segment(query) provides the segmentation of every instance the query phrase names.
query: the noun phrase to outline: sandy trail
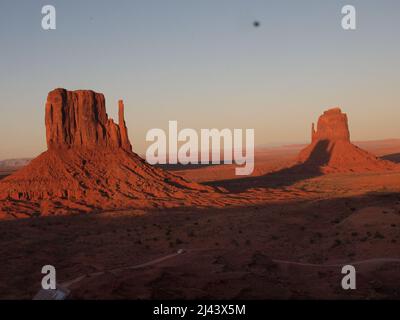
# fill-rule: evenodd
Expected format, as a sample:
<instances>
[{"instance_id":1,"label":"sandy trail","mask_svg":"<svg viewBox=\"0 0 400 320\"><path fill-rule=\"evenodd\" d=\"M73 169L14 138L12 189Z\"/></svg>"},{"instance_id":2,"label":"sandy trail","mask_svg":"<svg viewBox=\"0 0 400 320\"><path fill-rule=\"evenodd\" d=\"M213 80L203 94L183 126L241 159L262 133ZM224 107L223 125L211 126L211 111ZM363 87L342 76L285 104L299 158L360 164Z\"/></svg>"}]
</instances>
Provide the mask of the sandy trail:
<instances>
[{"instance_id":1,"label":"sandy trail","mask_svg":"<svg viewBox=\"0 0 400 320\"><path fill-rule=\"evenodd\" d=\"M73 284L77 283L86 278L94 277L110 273L114 274L125 270L129 270L138 269L154 265L187 253L194 252L214 250L212 249L180 249L176 253L167 255L141 264L130 266L117 268L109 270L92 273L78 277L72 280L62 283L61 286L68 288ZM346 265L358 265L373 264L396 263L400 263L400 258L373 258L369 259L361 260L349 262L345 262L333 264L320 264L306 263L287 260L275 259L271 259L274 263L286 265L292 265L305 267L328 268L338 267L342 267Z\"/></svg>"},{"instance_id":2,"label":"sandy trail","mask_svg":"<svg viewBox=\"0 0 400 320\"><path fill-rule=\"evenodd\" d=\"M137 265L130 266L126 267L122 267L108 270L96 272L80 276L76 278L69 281L63 282L61 285L62 287L67 288L71 286L73 284L77 283L86 278L94 277L106 274L106 273L110 273L114 274L121 271L128 270L138 269L157 264L183 254L185 251L178 250L178 252L164 256L148 262Z\"/></svg>"}]
</instances>

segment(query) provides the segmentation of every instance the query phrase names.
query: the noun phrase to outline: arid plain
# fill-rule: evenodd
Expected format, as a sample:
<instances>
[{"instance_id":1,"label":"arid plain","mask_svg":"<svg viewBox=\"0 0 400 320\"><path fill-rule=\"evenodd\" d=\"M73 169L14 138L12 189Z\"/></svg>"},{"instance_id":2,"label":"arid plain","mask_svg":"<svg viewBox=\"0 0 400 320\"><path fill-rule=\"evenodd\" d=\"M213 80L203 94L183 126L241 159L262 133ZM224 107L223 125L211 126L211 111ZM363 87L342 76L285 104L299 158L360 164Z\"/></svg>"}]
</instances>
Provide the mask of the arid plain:
<instances>
[{"instance_id":1,"label":"arid plain","mask_svg":"<svg viewBox=\"0 0 400 320\"><path fill-rule=\"evenodd\" d=\"M341 173L308 177L299 173L298 177L270 174L293 162L303 145L259 150L256 153L256 169L253 178L236 179L232 165L222 165L173 171L189 179L234 190L228 195L243 205L221 204L220 208L203 209L189 208L157 210L126 210L68 216L55 216L0 222L0 254L4 258L0 268L0 297L31 299L39 288L42 275L40 271L44 264L56 265L59 282L68 281L84 274L141 264L185 249L185 253L154 265L133 270L122 270L84 279L71 286L71 299L155 299L160 298L299 299L360 299L400 298L400 263L389 259L400 258L400 171L387 173ZM365 149L381 157L399 162L400 140L356 143ZM359 261L356 291L344 291L341 287L341 265ZM234 185L240 185L242 190L235 189Z\"/></svg>"}]
</instances>

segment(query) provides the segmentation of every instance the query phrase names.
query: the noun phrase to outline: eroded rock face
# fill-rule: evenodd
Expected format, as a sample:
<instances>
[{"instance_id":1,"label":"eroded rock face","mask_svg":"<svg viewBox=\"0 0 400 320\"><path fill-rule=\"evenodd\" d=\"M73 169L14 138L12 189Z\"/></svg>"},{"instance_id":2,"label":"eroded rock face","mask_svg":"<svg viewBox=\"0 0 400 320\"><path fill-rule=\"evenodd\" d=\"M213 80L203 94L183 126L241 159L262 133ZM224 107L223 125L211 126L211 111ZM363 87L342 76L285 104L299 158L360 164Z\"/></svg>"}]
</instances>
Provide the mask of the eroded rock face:
<instances>
[{"instance_id":1,"label":"eroded rock face","mask_svg":"<svg viewBox=\"0 0 400 320\"><path fill-rule=\"evenodd\" d=\"M68 91L64 89L55 89L48 94L45 116L46 134L48 149L70 147L87 147L91 148L107 147L122 148L128 151L132 150L127 133L124 117L124 111L123 102L120 100L119 113L119 125L115 124L113 120L108 118L106 111L104 95L93 91L88 90Z\"/></svg>"},{"instance_id":2,"label":"eroded rock face","mask_svg":"<svg viewBox=\"0 0 400 320\"><path fill-rule=\"evenodd\" d=\"M334 108L326 111L319 118L316 132L314 126L314 122L312 125L312 142L319 140L340 141L345 141L350 142L350 135L348 125L348 119L346 114L342 112L340 108Z\"/></svg>"}]
</instances>

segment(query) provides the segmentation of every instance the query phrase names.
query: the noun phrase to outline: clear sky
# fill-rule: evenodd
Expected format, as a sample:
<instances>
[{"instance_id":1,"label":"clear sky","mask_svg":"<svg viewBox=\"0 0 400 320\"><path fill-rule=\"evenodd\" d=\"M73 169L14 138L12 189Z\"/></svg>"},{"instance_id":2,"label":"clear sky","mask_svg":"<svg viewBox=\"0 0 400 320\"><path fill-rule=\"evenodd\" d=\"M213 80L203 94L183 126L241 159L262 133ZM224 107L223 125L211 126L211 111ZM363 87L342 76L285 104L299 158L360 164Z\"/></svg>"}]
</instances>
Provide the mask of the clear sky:
<instances>
[{"instance_id":1,"label":"clear sky","mask_svg":"<svg viewBox=\"0 0 400 320\"><path fill-rule=\"evenodd\" d=\"M44 107L47 93L58 86L70 89L91 89L105 94L109 116L116 118L117 100L121 98L125 100L126 120L135 152L144 153L146 147L145 134L151 128L167 128L168 120L178 120L179 128L254 128L256 145L305 142L309 140L310 126L327 107L340 105L349 116L352 140L400 138L400 0L354 0L350 1L320 0L146 0L140 1L70 0L66 1L0 0L0 159L17 157L34 156L45 150ZM47 4L55 5L57 12L57 30L45 32L41 27L41 7ZM341 27L341 6L351 4L357 8L357 31L344 31ZM253 26L254 20L261 21L258 29Z\"/></svg>"}]
</instances>

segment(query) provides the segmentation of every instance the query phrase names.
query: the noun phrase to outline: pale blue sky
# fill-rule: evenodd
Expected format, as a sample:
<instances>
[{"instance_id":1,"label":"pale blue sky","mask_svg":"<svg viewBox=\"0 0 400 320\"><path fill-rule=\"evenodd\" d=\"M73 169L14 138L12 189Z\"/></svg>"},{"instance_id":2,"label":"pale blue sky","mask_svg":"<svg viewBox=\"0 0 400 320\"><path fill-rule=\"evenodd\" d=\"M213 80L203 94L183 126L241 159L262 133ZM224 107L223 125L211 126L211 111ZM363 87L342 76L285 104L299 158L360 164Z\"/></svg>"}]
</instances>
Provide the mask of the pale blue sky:
<instances>
[{"instance_id":1,"label":"pale blue sky","mask_svg":"<svg viewBox=\"0 0 400 320\"><path fill-rule=\"evenodd\" d=\"M44 106L47 93L58 86L70 89L91 89L106 94L108 115L116 117L117 99L125 99L127 124L135 152L144 153L146 145L145 134L150 128L167 128L168 120L178 120L179 127L206 128L254 128L256 144L307 142L309 138L310 124L328 107L340 105L349 116L353 140L400 138L400 45L398 40L400 27L400 0L364 0L360 1L304 0L257 1L253 0L149 0L106 1L102 0L64 1L0 0L0 159L36 155L45 149ZM341 27L341 6L352 3L357 9L358 27L356 31L344 31ZM57 31L44 31L41 27L41 7L47 4L55 5L57 12ZM253 20L260 21L261 27L253 28Z\"/></svg>"}]
</instances>

